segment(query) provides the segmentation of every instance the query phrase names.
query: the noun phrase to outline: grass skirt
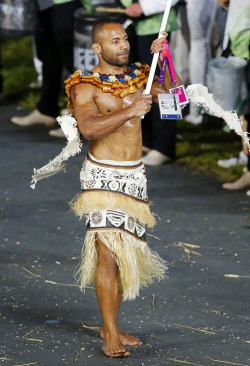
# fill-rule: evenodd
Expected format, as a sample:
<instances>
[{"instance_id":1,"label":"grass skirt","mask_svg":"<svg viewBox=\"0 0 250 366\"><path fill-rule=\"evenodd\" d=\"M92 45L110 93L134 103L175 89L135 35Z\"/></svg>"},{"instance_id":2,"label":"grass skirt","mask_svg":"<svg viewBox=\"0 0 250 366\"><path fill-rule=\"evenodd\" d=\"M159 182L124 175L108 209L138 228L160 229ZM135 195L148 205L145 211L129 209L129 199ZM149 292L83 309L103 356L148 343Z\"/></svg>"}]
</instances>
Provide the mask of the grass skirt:
<instances>
[{"instance_id":1,"label":"grass skirt","mask_svg":"<svg viewBox=\"0 0 250 366\"><path fill-rule=\"evenodd\" d=\"M139 293L140 288L163 278L167 269L167 264L158 254L150 249L146 241L145 225L152 228L155 224L155 219L150 210L147 195L145 170L142 162L119 162L98 160L89 154L84 163L81 177L82 193L72 200L71 205L72 210L80 217L85 216L87 221L87 231L82 251L82 258L77 273L81 289L94 282L98 263L98 248L96 242L98 238L110 250L118 266L119 286L120 290L123 294L123 300L134 299Z\"/></svg>"}]
</instances>

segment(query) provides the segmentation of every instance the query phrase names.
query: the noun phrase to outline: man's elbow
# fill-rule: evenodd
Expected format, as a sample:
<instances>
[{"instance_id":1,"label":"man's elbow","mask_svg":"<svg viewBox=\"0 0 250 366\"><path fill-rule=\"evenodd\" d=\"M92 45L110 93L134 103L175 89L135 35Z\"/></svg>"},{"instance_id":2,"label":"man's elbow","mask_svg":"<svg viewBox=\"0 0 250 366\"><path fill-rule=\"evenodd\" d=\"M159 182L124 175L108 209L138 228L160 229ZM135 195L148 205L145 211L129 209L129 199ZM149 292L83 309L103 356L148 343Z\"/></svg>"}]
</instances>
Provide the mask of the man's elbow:
<instances>
[{"instance_id":1,"label":"man's elbow","mask_svg":"<svg viewBox=\"0 0 250 366\"><path fill-rule=\"evenodd\" d=\"M78 122L78 126L81 133L84 138L84 139L88 140L92 140L95 139L93 128L91 128L91 125L86 124L82 124Z\"/></svg>"},{"instance_id":2,"label":"man's elbow","mask_svg":"<svg viewBox=\"0 0 250 366\"><path fill-rule=\"evenodd\" d=\"M82 129L80 130L82 135L83 136L85 140L89 140L90 141L96 139L96 137L94 133L91 129L87 128Z\"/></svg>"},{"instance_id":3,"label":"man's elbow","mask_svg":"<svg viewBox=\"0 0 250 366\"><path fill-rule=\"evenodd\" d=\"M91 141L91 140L95 139L95 138L94 134L90 131L86 131L82 132L82 134L85 140Z\"/></svg>"}]
</instances>

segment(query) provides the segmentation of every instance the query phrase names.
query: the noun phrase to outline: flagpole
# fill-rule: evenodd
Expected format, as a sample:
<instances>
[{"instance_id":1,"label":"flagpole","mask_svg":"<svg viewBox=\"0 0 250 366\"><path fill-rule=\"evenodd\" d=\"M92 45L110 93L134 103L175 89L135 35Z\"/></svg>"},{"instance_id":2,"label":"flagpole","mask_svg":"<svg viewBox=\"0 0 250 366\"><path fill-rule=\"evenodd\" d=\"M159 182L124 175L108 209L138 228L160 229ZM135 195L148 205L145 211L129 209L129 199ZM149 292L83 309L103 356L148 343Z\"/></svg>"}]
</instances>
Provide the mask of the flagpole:
<instances>
[{"instance_id":1,"label":"flagpole","mask_svg":"<svg viewBox=\"0 0 250 366\"><path fill-rule=\"evenodd\" d=\"M153 59L151 65L150 71L147 83L145 90L145 94L150 94L151 89L154 77L155 72L157 65L159 54L160 53L156 53L155 55L154 53ZM161 25L160 30L158 37L158 39L162 37L161 31L165 31L168 19L171 6L172 0L167 0L167 2L163 17Z\"/></svg>"}]
</instances>

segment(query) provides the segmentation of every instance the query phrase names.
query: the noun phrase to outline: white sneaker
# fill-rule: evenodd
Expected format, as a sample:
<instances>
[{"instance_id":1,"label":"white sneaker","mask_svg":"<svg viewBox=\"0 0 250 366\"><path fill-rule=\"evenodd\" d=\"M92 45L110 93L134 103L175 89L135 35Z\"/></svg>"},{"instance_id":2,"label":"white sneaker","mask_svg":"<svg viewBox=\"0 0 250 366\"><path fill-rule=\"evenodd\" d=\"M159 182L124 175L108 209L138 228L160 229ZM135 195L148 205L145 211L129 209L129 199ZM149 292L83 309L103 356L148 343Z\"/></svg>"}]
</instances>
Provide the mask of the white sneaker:
<instances>
[{"instance_id":1,"label":"white sneaker","mask_svg":"<svg viewBox=\"0 0 250 366\"><path fill-rule=\"evenodd\" d=\"M41 113L36 109L34 111L29 114L25 116L21 117L16 116L11 118L11 122L19 126L27 127L30 126L36 125L43 124L49 127L54 125L56 123L56 119L52 117Z\"/></svg>"},{"instance_id":2,"label":"white sneaker","mask_svg":"<svg viewBox=\"0 0 250 366\"><path fill-rule=\"evenodd\" d=\"M196 105L192 103L190 103L189 109L189 113L185 118L186 121L191 123L194 124L200 124L203 120L203 115L200 114L200 108Z\"/></svg>"},{"instance_id":3,"label":"white sneaker","mask_svg":"<svg viewBox=\"0 0 250 366\"><path fill-rule=\"evenodd\" d=\"M247 196L250 196L250 191L249 189L246 193Z\"/></svg>"},{"instance_id":4,"label":"white sneaker","mask_svg":"<svg viewBox=\"0 0 250 366\"><path fill-rule=\"evenodd\" d=\"M248 160L247 156L245 155L243 151L241 151L238 157L234 157L229 159L222 159L217 161L217 165L224 168L228 168L232 166L242 165L246 165Z\"/></svg>"},{"instance_id":5,"label":"white sneaker","mask_svg":"<svg viewBox=\"0 0 250 366\"><path fill-rule=\"evenodd\" d=\"M225 189L232 190L239 190L247 187L250 186L250 171L247 170L247 171L243 173L243 174L239 179L234 182L230 183L225 183L221 186Z\"/></svg>"},{"instance_id":6,"label":"white sneaker","mask_svg":"<svg viewBox=\"0 0 250 366\"><path fill-rule=\"evenodd\" d=\"M60 138L64 138L64 139L66 138L60 126L59 128L50 130L49 133L50 136Z\"/></svg>"},{"instance_id":7,"label":"white sneaker","mask_svg":"<svg viewBox=\"0 0 250 366\"><path fill-rule=\"evenodd\" d=\"M148 154L143 157L142 156L142 160L143 164L150 166L157 166L163 164L163 163L172 161L172 159L167 156L156 150L151 150Z\"/></svg>"},{"instance_id":8,"label":"white sneaker","mask_svg":"<svg viewBox=\"0 0 250 366\"><path fill-rule=\"evenodd\" d=\"M142 152L149 153L152 149L145 146L142 146Z\"/></svg>"},{"instance_id":9,"label":"white sneaker","mask_svg":"<svg viewBox=\"0 0 250 366\"><path fill-rule=\"evenodd\" d=\"M243 150L239 153L238 160L238 164L246 165L248 162L248 158L246 154L245 154Z\"/></svg>"}]
</instances>

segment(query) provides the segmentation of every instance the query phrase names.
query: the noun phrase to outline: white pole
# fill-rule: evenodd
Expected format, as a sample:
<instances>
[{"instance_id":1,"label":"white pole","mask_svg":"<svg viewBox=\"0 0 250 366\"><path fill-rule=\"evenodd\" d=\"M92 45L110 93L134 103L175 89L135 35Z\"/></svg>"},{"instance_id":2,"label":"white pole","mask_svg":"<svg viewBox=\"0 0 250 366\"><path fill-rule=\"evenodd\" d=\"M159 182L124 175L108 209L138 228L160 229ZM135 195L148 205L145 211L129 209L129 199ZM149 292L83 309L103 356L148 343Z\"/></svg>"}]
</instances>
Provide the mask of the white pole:
<instances>
[{"instance_id":1,"label":"white pole","mask_svg":"<svg viewBox=\"0 0 250 366\"><path fill-rule=\"evenodd\" d=\"M159 55L159 53L155 53L157 54L154 54L148 79L147 84L145 90L145 94L150 94L151 89L153 81ZM160 30L158 37L158 39L162 37L161 31L165 31L169 14L171 6L172 0L167 0L167 2L163 17L161 25Z\"/></svg>"}]
</instances>

